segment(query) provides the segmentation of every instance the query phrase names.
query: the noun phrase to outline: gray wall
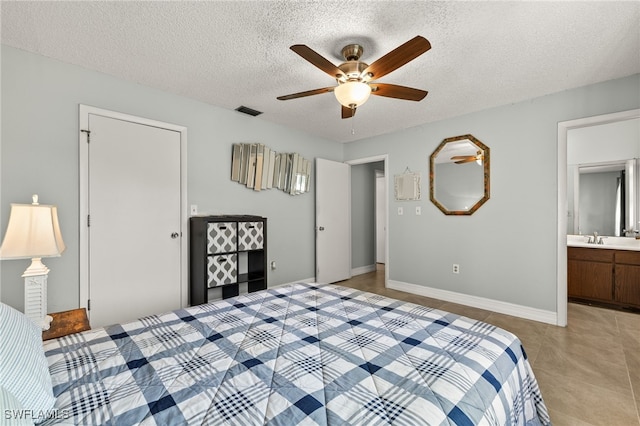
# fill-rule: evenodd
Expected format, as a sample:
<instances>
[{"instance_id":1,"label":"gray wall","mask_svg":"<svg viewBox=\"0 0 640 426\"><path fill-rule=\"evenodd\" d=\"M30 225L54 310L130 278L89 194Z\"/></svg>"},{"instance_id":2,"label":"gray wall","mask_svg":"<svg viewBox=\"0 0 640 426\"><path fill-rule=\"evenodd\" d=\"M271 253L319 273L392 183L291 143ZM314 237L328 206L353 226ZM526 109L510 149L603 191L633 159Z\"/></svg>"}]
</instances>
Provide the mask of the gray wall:
<instances>
[{"instance_id":1,"label":"gray wall","mask_svg":"<svg viewBox=\"0 0 640 426\"><path fill-rule=\"evenodd\" d=\"M49 310L53 312L77 307L79 303L79 263L78 104L84 104L188 127L188 204L198 204L200 214L258 214L268 218L268 259L277 261L278 269L269 272L269 284L273 285L314 277L314 191L294 197L277 190L254 192L230 180L231 145L237 142L260 142L279 152L297 152L310 160L316 156L339 161L343 156L343 145L245 115L125 81L2 45L2 135L0 225L3 235L7 225L11 202L31 203L31 194L38 193L42 203L57 204L62 230L67 249L61 257L44 260L51 270L49 277ZM23 305L23 280L20 275L29 264L27 260L1 261L1 300L21 310Z\"/></svg>"},{"instance_id":2,"label":"gray wall","mask_svg":"<svg viewBox=\"0 0 640 426\"><path fill-rule=\"evenodd\" d=\"M471 133L491 149L491 198L472 216L445 216L428 199L428 182L422 182L423 196L420 202L397 202L390 196L389 217L389 276L391 280L437 288L556 312L557 222L558 207L557 146L558 122L638 108L640 104L640 74L629 77L566 91L506 106L486 110L352 143L345 145L345 161L388 152L388 177L400 173L408 167L427 178L429 156L444 138ZM407 214L415 205L422 205L422 215ZM460 264L460 274L454 275L451 271L453 263ZM398 216L396 212L399 206L405 207L403 216Z\"/></svg>"},{"instance_id":3,"label":"gray wall","mask_svg":"<svg viewBox=\"0 0 640 426\"><path fill-rule=\"evenodd\" d=\"M352 268L357 268L375 265L376 261L376 255L375 188L375 170L384 170L384 161L354 165L351 168L351 212L352 256Z\"/></svg>"},{"instance_id":4,"label":"gray wall","mask_svg":"<svg viewBox=\"0 0 640 426\"><path fill-rule=\"evenodd\" d=\"M49 305L51 311L78 307L78 103L188 126L188 204L198 204L201 213L237 213L260 214L269 218L269 259L278 261L278 269L269 275L271 285L314 276L314 192L293 198L280 191L253 192L229 180L230 149L233 142L259 141L278 151L297 151L307 158L320 157L343 161L388 153L389 213L389 273L392 280L454 291L551 311L556 311L557 175L557 122L640 107L640 75L579 88L511 105L483 111L353 143L345 146L237 113L3 46L2 51L2 118L0 228L5 232L10 202L29 203L31 194L40 193L42 203L57 203L67 249L61 258L45 260L51 269ZM428 199L428 158L443 138L469 133L491 148L491 199L470 217L444 216ZM1 261L2 301L21 309L23 294L21 274L29 261ZM408 168L423 173L422 200L396 203L392 195L392 176ZM461 274L451 274L451 263L461 264ZM422 205L422 216L413 215L415 205ZM404 206L405 216L396 215L398 206Z\"/></svg>"}]
</instances>

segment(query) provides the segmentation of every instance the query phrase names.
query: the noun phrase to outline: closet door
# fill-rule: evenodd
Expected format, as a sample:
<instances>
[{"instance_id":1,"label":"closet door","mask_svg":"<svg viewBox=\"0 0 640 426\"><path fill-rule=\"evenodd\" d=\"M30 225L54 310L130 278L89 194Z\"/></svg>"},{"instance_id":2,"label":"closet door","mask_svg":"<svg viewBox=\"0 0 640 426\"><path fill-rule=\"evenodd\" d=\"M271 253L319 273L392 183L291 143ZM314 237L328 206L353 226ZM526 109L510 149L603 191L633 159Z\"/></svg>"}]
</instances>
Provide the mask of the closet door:
<instances>
[{"instance_id":1,"label":"closet door","mask_svg":"<svg viewBox=\"0 0 640 426\"><path fill-rule=\"evenodd\" d=\"M90 142L89 147L89 275L90 323L95 327L132 320L147 315L160 313L181 307L181 227L180 132L108 117L90 114L89 119Z\"/></svg>"}]
</instances>

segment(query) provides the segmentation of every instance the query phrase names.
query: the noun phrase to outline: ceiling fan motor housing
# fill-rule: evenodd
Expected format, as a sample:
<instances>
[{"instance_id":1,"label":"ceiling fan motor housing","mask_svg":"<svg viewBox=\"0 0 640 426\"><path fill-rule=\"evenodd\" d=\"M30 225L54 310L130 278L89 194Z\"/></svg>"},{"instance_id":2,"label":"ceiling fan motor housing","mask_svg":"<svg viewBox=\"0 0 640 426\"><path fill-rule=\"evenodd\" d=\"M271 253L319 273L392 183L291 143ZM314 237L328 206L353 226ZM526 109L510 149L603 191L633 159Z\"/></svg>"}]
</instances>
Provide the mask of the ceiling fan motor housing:
<instances>
[{"instance_id":1,"label":"ceiling fan motor housing","mask_svg":"<svg viewBox=\"0 0 640 426\"><path fill-rule=\"evenodd\" d=\"M361 75L364 70L368 67L368 64L355 60L345 62L338 66L339 69L344 72L344 76L337 76L336 80L340 83L347 81L362 81Z\"/></svg>"},{"instance_id":2,"label":"ceiling fan motor housing","mask_svg":"<svg viewBox=\"0 0 640 426\"><path fill-rule=\"evenodd\" d=\"M347 81L362 81L362 73L369 65L359 60L364 51L363 46L356 44L351 44L344 47L341 51L341 53L346 62L343 63L337 67L344 73L344 76L337 76L336 80L340 83Z\"/></svg>"},{"instance_id":3,"label":"ceiling fan motor housing","mask_svg":"<svg viewBox=\"0 0 640 426\"><path fill-rule=\"evenodd\" d=\"M342 55L346 61L358 61L362 54L363 54L364 50L362 46L357 44L351 44L344 47L341 51Z\"/></svg>"}]
</instances>

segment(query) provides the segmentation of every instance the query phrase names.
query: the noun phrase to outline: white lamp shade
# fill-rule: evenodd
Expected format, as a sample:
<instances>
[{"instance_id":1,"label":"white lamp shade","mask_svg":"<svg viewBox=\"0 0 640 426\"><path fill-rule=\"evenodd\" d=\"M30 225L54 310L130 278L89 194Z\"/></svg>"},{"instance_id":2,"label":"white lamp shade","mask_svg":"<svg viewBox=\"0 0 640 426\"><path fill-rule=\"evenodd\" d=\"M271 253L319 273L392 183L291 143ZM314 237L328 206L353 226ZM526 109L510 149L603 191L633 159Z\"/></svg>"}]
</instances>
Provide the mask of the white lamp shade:
<instances>
[{"instance_id":1,"label":"white lamp shade","mask_svg":"<svg viewBox=\"0 0 640 426\"><path fill-rule=\"evenodd\" d=\"M11 211L7 230L0 251L0 259L19 259L49 257L58 257L66 248L62 237L59 225L56 206L35 204L11 204Z\"/></svg>"},{"instance_id":2,"label":"white lamp shade","mask_svg":"<svg viewBox=\"0 0 640 426\"><path fill-rule=\"evenodd\" d=\"M368 84L356 81L347 81L334 88L334 93L339 103L346 107L359 107L367 101L371 93L371 88Z\"/></svg>"}]
</instances>

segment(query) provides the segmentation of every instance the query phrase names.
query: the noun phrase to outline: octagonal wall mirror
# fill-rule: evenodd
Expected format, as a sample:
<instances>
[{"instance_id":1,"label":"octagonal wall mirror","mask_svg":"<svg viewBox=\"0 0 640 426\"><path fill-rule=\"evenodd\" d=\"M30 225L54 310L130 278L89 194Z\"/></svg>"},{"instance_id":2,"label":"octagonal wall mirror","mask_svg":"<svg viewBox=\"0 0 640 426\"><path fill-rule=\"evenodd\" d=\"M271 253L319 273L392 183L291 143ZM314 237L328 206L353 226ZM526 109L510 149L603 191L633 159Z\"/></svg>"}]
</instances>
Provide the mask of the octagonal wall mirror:
<instances>
[{"instance_id":1,"label":"octagonal wall mirror","mask_svg":"<svg viewBox=\"0 0 640 426\"><path fill-rule=\"evenodd\" d=\"M448 138L443 140L430 156L430 199L445 215L471 215L489 199L490 152L489 148L473 136L469 134Z\"/></svg>"}]
</instances>

